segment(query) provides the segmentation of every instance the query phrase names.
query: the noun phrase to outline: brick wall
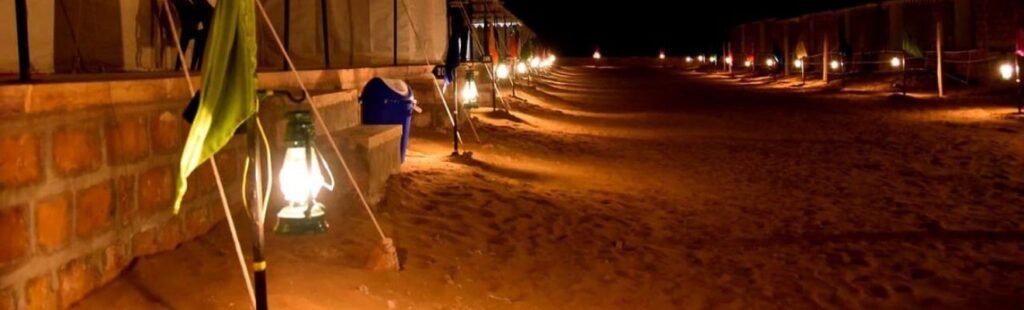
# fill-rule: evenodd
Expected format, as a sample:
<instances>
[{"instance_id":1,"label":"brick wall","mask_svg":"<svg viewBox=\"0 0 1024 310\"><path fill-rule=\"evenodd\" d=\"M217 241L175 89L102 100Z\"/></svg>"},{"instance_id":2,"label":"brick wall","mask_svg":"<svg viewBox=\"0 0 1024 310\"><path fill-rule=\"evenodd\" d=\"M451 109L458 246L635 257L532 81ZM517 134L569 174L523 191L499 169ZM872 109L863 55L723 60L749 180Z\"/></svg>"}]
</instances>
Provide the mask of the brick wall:
<instances>
[{"instance_id":1,"label":"brick wall","mask_svg":"<svg viewBox=\"0 0 1024 310\"><path fill-rule=\"evenodd\" d=\"M0 310L66 308L93 290L113 280L137 257L174 249L179 244L204 234L223 219L224 215L209 164L204 164L189 179L189 188L181 211L175 215L171 211L180 154L189 126L178 117L187 99L184 81L179 78L0 86ZM430 70L428 66L305 71L300 75L310 85L322 90L353 89L376 75L400 78L422 75ZM232 207L237 211L245 142L237 137L216 156ZM275 89L294 88L294 82L288 73L266 73L260 75L261 87Z\"/></svg>"},{"instance_id":2,"label":"brick wall","mask_svg":"<svg viewBox=\"0 0 1024 310\"><path fill-rule=\"evenodd\" d=\"M0 287L16 297L15 303L31 309L65 307L78 300L91 290L109 282L126 267L133 257L172 249L178 244L205 233L222 214L206 165L195 176L182 211L173 215L171 210L180 149L187 133L187 125L177 117L181 104L169 102L151 102L122 107L105 107L55 113L32 113L5 118L0 128L0 198ZM233 141L221 155L220 166L226 172L238 169L241 164L240 143ZM237 177L228 186L237 187Z\"/></svg>"}]
</instances>

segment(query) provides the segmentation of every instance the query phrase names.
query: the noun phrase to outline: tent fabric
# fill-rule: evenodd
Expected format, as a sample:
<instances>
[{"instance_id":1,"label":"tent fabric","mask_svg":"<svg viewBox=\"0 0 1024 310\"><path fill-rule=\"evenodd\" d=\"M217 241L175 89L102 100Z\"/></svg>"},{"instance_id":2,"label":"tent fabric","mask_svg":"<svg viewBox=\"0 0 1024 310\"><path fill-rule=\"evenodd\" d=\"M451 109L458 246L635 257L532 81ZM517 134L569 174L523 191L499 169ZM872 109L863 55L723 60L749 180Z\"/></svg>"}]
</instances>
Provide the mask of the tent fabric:
<instances>
[{"instance_id":1,"label":"tent fabric","mask_svg":"<svg viewBox=\"0 0 1024 310\"><path fill-rule=\"evenodd\" d=\"M160 0L27 0L32 69L36 72L100 72L172 70L177 57ZM446 0L398 0L398 15L395 15L394 1L366 0L322 0L327 4L331 68L394 65L394 20L398 20L398 64L440 63L443 59L447 35ZM292 0L289 37L289 49L300 68L324 68L321 0L309 1ZM13 44L0 44L0 72L17 72L18 64L13 5L0 5L0 41ZM283 60L262 19L257 20L258 57L260 68L283 68ZM264 4L278 34L284 35L284 0L259 0Z\"/></svg>"},{"instance_id":2,"label":"tent fabric","mask_svg":"<svg viewBox=\"0 0 1024 310\"><path fill-rule=\"evenodd\" d=\"M498 45L496 39L495 28L492 22L487 28L487 35L488 52L491 59L492 65L497 66L500 61L500 56L498 50Z\"/></svg>"},{"instance_id":3,"label":"tent fabric","mask_svg":"<svg viewBox=\"0 0 1024 310\"><path fill-rule=\"evenodd\" d=\"M254 2L247 0L220 0L209 35L209 46L204 56L207 65L202 68L203 76L199 108L185 144L181 157L174 210L177 214L187 188L187 178L191 173L228 143L238 128L257 111L256 92L257 84L255 75L257 66L256 19Z\"/></svg>"}]
</instances>

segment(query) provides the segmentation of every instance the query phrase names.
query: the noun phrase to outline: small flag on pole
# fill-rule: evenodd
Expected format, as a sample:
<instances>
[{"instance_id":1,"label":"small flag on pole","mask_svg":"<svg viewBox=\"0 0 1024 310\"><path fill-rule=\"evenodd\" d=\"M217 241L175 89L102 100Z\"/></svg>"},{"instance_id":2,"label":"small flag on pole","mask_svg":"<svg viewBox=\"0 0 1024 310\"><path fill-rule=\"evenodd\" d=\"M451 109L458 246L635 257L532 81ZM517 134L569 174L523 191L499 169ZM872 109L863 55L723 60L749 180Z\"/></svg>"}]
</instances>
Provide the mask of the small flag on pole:
<instances>
[{"instance_id":1,"label":"small flag on pole","mask_svg":"<svg viewBox=\"0 0 1024 310\"><path fill-rule=\"evenodd\" d=\"M255 17L254 2L247 0L219 0L215 11L214 19L204 57L202 85L200 95L200 103L181 156L174 211L178 212L184 195L187 189L187 178L191 173L228 143L238 128L257 111L256 87L257 83L255 73L257 63L256 56Z\"/></svg>"},{"instance_id":2,"label":"small flag on pole","mask_svg":"<svg viewBox=\"0 0 1024 310\"><path fill-rule=\"evenodd\" d=\"M916 58L920 58L925 57L923 53L909 33L905 31L903 35L902 46L902 50L910 57Z\"/></svg>"}]
</instances>

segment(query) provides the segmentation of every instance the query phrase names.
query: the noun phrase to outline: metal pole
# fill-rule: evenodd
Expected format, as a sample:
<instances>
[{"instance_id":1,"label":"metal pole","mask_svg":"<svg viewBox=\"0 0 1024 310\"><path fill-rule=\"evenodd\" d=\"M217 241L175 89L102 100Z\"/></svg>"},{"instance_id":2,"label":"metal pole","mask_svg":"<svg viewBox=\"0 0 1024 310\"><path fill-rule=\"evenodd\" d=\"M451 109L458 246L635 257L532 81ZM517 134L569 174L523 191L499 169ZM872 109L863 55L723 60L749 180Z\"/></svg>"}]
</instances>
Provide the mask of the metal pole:
<instances>
[{"instance_id":1,"label":"metal pole","mask_svg":"<svg viewBox=\"0 0 1024 310\"><path fill-rule=\"evenodd\" d=\"M322 36L325 68L330 68L331 66L330 56L329 39L329 29L327 8L327 4L326 0L320 0L321 8L322 30Z\"/></svg>"},{"instance_id":2,"label":"metal pole","mask_svg":"<svg viewBox=\"0 0 1024 310\"><path fill-rule=\"evenodd\" d=\"M944 97L943 71L942 55L943 53L942 45L943 31L943 25L941 19L938 19L936 26L937 69L937 77L938 93L939 97Z\"/></svg>"},{"instance_id":3,"label":"metal pole","mask_svg":"<svg viewBox=\"0 0 1024 310\"><path fill-rule=\"evenodd\" d=\"M829 47L827 33L824 37L823 50L822 56L823 60L823 80L826 86L828 85L829 81L829 71L830 67L829 60Z\"/></svg>"},{"instance_id":4,"label":"metal pole","mask_svg":"<svg viewBox=\"0 0 1024 310\"><path fill-rule=\"evenodd\" d=\"M452 76L453 86L453 95L454 99L453 101L455 106L453 110L454 115L453 126L453 151L452 156L459 156L459 125L459 104L460 106L459 98L458 75L457 73L458 69L456 69L453 78Z\"/></svg>"},{"instance_id":5,"label":"metal pole","mask_svg":"<svg viewBox=\"0 0 1024 310\"><path fill-rule=\"evenodd\" d=\"M29 44L27 20L26 0L15 0L15 8L18 46L19 68L19 81L26 82L30 80L30 65L31 63L29 49Z\"/></svg>"},{"instance_id":6,"label":"metal pole","mask_svg":"<svg viewBox=\"0 0 1024 310\"><path fill-rule=\"evenodd\" d=\"M907 54L904 50L902 54L903 55L902 74L903 80L901 90L902 88L902 94L904 97L907 96L908 85L908 81L907 62L908 61Z\"/></svg>"},{"instance_id":7,"label":"metal pole","mask_svg":"<svg viewBox=\"0 0 1024 310\"><path fill-rule=\"evenodd\" d=\"M393 0L393 63L396 67L398 64L398 31L399 33L398 24L398 0Z\"/></svg>"},{"instance_id":8,"label":"metal pole","mask_svg":"<svg viewBox=\"0 0 1024 310\"><path fill-rule=\"evenodd\" d=\"M1021 83L1021 78L1019 69L1021 56L1014 54L1015 64L1015 68L1014 66L1016 76L1018 104L1018 114L1022 114L1022 109L1024 109L1024 88L1024 84Z\"/></svg>"},{"instance_id":9,"label":"metal pole","mask_svg":"<svg viewBox=\"0 0 1024 310\"><path fill-rule=\"evenodd\" d=\"M284 16L283 39L283 43L285 51L289 50L290 43L290 6L291 0L284 0L284 8L283 12ZM288 63L286 58L283 62L283 67L285 71L289 69Z\"/></svg>"},{"instance_id":10,"label":"metal pole","mask_svg":"<svg viewBox=\"0 0 1024 310\"><path fill-rule=\"evenodd\" d=\"M263 251L265 238L264 233L262 174L261 176L262 160L259 150L259 142L257 128L257 115L253 115L247 122L247 130L248 150L253 166L253 190L250 210L253 220L253 256L254 290L257 310L268 310L266 271L266 260Z\"/></svg>"}]
</instances>

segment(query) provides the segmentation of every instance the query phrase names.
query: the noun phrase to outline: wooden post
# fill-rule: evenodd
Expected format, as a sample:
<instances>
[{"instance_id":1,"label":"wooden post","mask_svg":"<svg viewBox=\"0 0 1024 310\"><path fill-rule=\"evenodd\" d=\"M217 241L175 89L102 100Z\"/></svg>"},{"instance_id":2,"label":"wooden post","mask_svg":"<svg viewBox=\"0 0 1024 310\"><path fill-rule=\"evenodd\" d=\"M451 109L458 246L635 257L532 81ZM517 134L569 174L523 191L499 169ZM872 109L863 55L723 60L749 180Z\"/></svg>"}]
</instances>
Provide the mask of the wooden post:
<instances>
[{"instance_id":1,"label":"wooden post","mask_svg":"<svg viewBox=\"0 0 1024 310\"><path fill-rule=\"evenodd\" d=\"M942 50L943 27L941 19L938 19L936 26L936 43L937 65L937 71L938 93L939 97L944 97L943 72L943 48Z\"/></svg>"},{"instance_id":2,"label":"wooden post","mask_svg":"<svg viewBox=\"0 0 1024 310\"><path fill-rule=\"evenodd\" d=\"M784 69L783 71L784 77L788 77L790 74L790 65L792 59L790 55L789 42L789 25L784 23L783 40L783 53L784 53L781 66L782 65Z\"/></svg>"},{"instance_id":3,"label":"wooden post","mask_svg":"<svg viewBox=\"0 0 1024 310\"><path fill-rule=\"evenodd\" d=\"M29 45L27 18L27 5L25 0L15 0L16 26L18 48L19 70L19 80L22 82L26 82L30 80L31 63L29 49Z\"/></svg>"},{"instance_id":4,"label":"wooden post","mask_svg":"<svg viewBox=\"0 0 1024 310\"><path fill-rule=\"evenodd\" d=\"M830 68L829 65L829 53L830 53L827 34L824 37L823 49L822 53L823 63L822 68L823 80L826 85L829 83L829 75L828 73Z\"/></svg>"}]
</instances>

